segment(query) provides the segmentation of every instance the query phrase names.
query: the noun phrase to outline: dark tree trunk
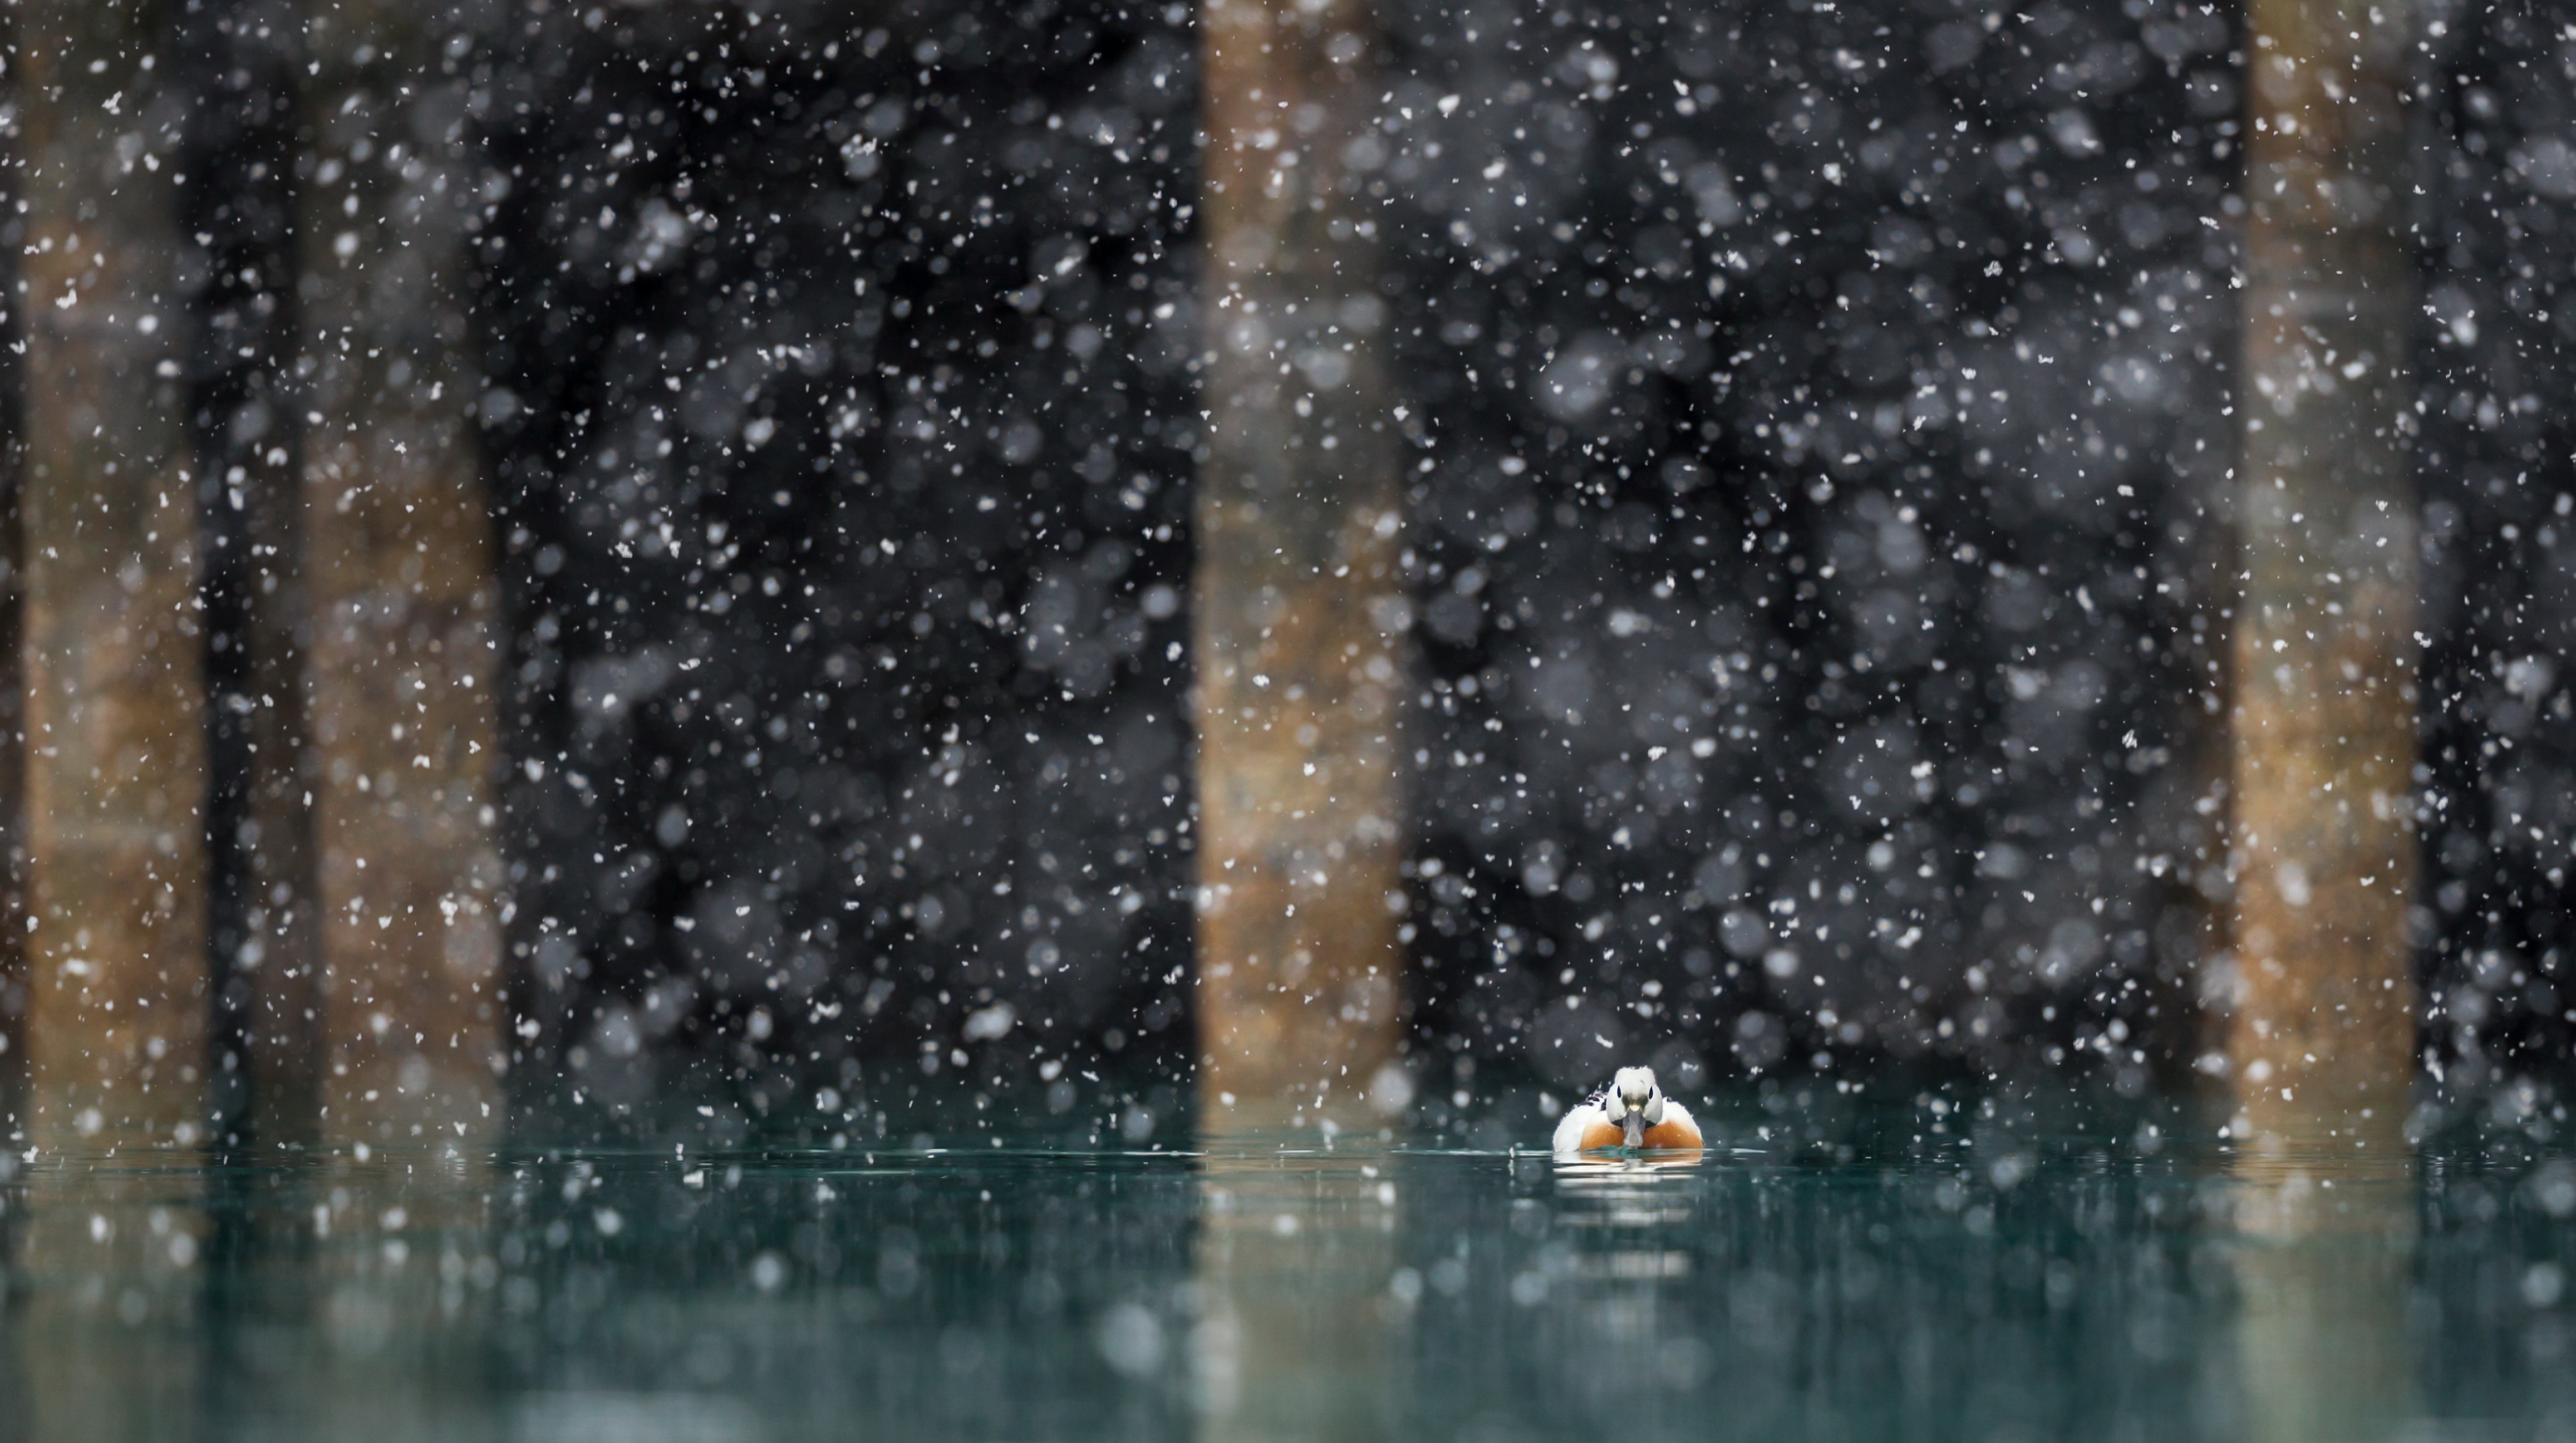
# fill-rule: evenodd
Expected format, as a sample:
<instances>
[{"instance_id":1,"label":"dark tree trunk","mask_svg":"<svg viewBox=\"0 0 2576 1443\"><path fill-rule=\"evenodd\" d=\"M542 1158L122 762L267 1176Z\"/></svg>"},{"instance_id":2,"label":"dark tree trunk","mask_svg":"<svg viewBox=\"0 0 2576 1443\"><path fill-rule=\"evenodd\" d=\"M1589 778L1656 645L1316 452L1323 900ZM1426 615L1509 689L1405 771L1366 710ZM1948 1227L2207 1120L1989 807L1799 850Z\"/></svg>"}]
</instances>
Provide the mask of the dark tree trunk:
<instances>
[{"instance_id":1,"label":"dark tree trunk","mask_svg":"<svg viewBox=\"0 0 2576 1443\"><path fill-rule=\"evenodd\" d=\"M182 266L196 312L190 373L206 665L207 877L214 1013L212 1106L227 1137L273 1144L308 1140L318 1105L315 994L319 913L312 873L310 760L301 661L309 629L303 578L295 365L295 174L300 21L286 0L192 0L175 19L172 81L189 100L181 157L181 228L193 244Z\"/></svg>"}]
</instances>

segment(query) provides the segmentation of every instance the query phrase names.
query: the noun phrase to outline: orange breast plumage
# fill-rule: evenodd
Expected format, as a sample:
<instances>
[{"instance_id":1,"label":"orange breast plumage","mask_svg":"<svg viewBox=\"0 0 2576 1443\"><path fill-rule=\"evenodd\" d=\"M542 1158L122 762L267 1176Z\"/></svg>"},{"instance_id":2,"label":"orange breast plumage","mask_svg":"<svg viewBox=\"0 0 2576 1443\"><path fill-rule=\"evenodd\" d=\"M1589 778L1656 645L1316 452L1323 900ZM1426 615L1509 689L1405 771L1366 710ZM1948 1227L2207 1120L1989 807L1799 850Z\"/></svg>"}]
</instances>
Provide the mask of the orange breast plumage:
<instances>
[{"instance_id":1,"label":"orange breast plumage","mask_svg":"<svg viewBox=\"0 0 2576 1443\"><path fill-rule=\"evenodd\" d=\"M1649 1150L1694 1149L1704 1147L1703 1135L1686 1115L1668 1115L1664 1123L1645 1129L1640 1146ZM1604 1118L1595 1118L1588 1121L1581 1134L1578 1147L1582 1151L1620 1148L1624 1146L1622 1129Z\"/></svg>"},{"instance_id":2,"label":"orange breast plumage","mask_svg":"<svg viewBox=\"0 0 2576 1443\"><path fill-rule=\"evenodd\" d=\"M1613 1119L1606 1095L1595 1095L1576 1107L1559 1123L1552 1144L1558 1155L1622 1149L1627 1145L1622 1122ZM1653 1110L1661 1114L1660 1120L1642 1129L1638 1145L1644 1151L1690 1151L1704 1147L1703 1134L1684 1106L1656 1095Z\"/></svg>"}]
</instances>

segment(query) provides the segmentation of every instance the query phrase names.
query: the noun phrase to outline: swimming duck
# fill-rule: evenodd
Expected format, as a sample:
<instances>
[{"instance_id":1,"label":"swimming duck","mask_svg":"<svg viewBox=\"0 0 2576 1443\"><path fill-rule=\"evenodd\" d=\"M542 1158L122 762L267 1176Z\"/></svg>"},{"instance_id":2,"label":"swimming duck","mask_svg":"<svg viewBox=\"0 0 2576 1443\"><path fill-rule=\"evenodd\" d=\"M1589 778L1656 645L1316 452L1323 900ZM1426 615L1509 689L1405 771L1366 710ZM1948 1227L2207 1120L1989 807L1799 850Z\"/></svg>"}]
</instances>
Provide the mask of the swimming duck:
<instances>
[{"instance_id":1,"label":"swimming duck","mask_svg":"<svg viewBox=\"0 0 2576 1443\"><path fill-rule=\"evenodd\" d=\"M1602 1149L1696 1149L1704 1146L1701 1131L1685 1107L1663 1095L1650 1068L1620 1068L1609 1086L1597 1091L1565 1115L1553 1134L1553 1151L1559 1158Z\"/></svg>"}]
</instances>

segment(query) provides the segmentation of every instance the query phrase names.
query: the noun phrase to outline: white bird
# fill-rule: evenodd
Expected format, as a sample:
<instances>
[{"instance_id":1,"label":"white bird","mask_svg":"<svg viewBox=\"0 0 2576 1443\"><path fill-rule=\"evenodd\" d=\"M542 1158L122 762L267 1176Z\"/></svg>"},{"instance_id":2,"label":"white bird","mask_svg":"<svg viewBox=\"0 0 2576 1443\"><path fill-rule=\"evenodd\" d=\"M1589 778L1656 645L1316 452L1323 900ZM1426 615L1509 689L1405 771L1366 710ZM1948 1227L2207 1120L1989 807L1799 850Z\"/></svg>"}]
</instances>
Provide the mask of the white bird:
<instances>
[{"instance_id":1,"label":"white bird","mask_svg":"<svg viewBox=\"0 0 2576 1443\"><path fill-rule=\"evenodd\" d=\"M1649 1068L1620 1068L1611 1083L1568 1112L1554 1131L1553 1152L1560 1158L1603 1149L1698 1149L1704 1145L1701 1130L1683 1105L1664 1096Z\"/></svg>"}]
</instances>

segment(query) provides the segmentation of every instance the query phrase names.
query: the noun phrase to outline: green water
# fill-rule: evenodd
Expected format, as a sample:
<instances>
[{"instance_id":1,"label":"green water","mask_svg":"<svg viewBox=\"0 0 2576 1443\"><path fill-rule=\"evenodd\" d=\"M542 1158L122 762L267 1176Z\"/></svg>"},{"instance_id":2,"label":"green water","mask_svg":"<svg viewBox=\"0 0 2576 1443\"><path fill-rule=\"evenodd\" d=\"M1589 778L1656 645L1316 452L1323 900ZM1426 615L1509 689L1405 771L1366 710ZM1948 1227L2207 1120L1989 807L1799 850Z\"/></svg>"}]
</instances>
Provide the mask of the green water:
<instances>
[{"instance_id":1,"label":"green water","mask_svg":"<svg viewBox=\"0 0 2576 1443\"><path fill-rule=\"evenodd\" d=\"M2575 1438L2576 1165L2461 1147L2371 1171L2338 1159L2247 1182L2222 1151L1980 1139L1862 1156L1755 1143L1686 1166L1562 1168L1539 1156L1263 1143L1196 1155L994 1148L728 1156L337 1157L285 1168L167 1167L124 1159L35 1159L0 1189L9 1246L0 1435L38 1439L683 1439L1624 1438L2025 1440ZM2287 1186L2300 1226L2271 1226Z\"/></svg>"}]
</instances>

